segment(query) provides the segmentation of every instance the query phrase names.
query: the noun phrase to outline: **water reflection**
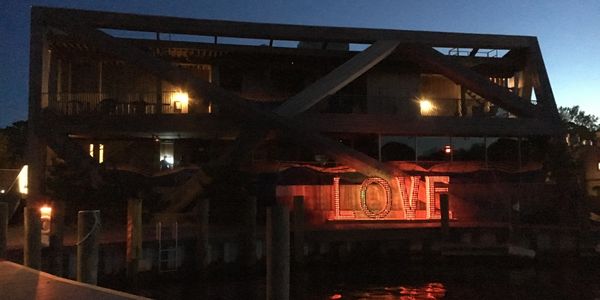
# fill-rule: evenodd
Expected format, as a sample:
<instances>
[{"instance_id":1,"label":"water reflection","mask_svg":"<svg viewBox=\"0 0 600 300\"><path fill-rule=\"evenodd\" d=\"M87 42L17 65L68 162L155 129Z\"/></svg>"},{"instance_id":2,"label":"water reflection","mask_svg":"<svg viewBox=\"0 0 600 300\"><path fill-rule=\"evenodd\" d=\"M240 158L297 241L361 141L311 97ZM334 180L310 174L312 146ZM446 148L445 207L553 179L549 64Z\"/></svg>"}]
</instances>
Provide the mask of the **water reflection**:
<instances>
[{"instance_id":1,"label":"water reflection","mask_svg":"<svg viewBox=\"0 0 600 300\"><path fill-rule=\"evenodd\" d=\"M420 300L443 299L446 293L446 289L442 283L432 282L434 283L429 283L419 286L408 286L386 287L377 288L377 287L368 288L361 291L353 291L346 293L339 294L337 293L330 296L329 299L350 299L365 300L369 299L386 300Z\"/></svg>"}]
</instances>

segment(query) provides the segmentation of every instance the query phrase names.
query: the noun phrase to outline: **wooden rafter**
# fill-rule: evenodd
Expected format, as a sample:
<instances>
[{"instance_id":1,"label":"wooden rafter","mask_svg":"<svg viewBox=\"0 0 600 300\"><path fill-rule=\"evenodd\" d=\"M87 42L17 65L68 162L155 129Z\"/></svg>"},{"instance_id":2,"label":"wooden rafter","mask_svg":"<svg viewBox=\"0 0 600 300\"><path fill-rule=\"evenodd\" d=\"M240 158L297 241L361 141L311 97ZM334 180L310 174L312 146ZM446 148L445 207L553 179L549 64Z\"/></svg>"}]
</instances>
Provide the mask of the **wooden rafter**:
<instances>
[{"instance_id":1,"label":"wooden rafter","mask_svg":"<svg viewBox=\"0 0 600 300\"><path fill-rule=\"evenodd\" d=\"M537 101L543 111L545 116L549 118L558 120L559 118L557 107L548 76L537 39L532 44L530 48L530 58L531 68L530 70Z\"/></svg>"},{"instance_id":2,"label":"wooden rafter","mask_svg":"<svg viewBox=\"0 0 600 300\"><path fill-rule=\"evenodd\" d=\"M368 48L356 55L346 62L312 84L307 87L299 93L287 100L274 111L281 116L292 116L305 111L326 97L335 93L363 74L389 55L398 45L398 41L378 41Z\"/></svg>"},{"instance_id":3,"label":"wooden rafter","mask_svg":"<svg viewBox=\"0 0 600 300\"><path fill-rule=\"evenodd\" d=\"M534 117L538 116L538 110L536 106L524 100L512 93L507 89L494 84L487 78L472 70L460 64L449 59L442 54L430 47L419 45L400 45L397 50L419 64L430 68L449 78L451 80L465 87L510 112L522 117Z\"/></svg>"},{"instance_id":4,"label":"wooden rafter","mask_svg":"<svg viewBox=\"0 0 600 300\"><path fill-rule=\"evenodd\" d=\"M403 30L353 28L274 24L193 19L108 12L104 12L58 8L34 7L33 10L42 10L47 17L54 20L67 19L77 23L84 23L95 28L104 28L151 32L157 32L245 38L273 40L288 40L334 42L373 43L379 40L396 40L406 43L416 43L430 46L441 47L508 49L528 46L531 38L527 36L517 36L482 34L453 33Z\"/></svg>"},{"instance_id":5,"label":"wooden rafter","mask_svg":"<svg viewBox=\"0 0 600 300\"><path fill-rule=\"evenodd\" d=\"M332 157L337 161L353 168L367 176L376 176L389 179L393 175L399 175L400 171L392 168L364 154L318 134L305 129L302 124L296 121L282 117L272 112L259 109L244 99L232 93L198 78L193 74L183 69L178 68L137 48L122 42L99 30L89 26L80 20L64 19L57 19L53 17L45 20L50 25L66 33L81 39L100 50L114 55L172 83L185 86L204 98L211 99L238 110L237 117L253 124L261 124L266 127L274 127L282 129L295 141Z\"/></svg>"}]
</instances>

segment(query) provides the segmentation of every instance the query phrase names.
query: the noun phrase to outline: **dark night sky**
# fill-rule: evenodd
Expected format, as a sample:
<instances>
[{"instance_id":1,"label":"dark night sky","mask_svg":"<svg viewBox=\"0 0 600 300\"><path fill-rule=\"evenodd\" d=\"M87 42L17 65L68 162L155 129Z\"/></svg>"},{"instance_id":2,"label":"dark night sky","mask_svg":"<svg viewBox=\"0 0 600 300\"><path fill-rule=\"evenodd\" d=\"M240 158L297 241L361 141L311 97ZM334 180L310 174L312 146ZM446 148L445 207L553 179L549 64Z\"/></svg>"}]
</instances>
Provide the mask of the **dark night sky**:
<instances>
[{"instance_id":1,"label":"dark night sky","mask_svg":"<svg viewBox=\"0 0 600 300\"><path fill-rule=\"evenodd\" d=\"M197 18L300 24L420 30L527 35L538 36L557 102L562 106L580 105L586 112L600 115L600 105L596 104L600 90L600 1L562 1L558 0L540 1L509 0L503 1L468 1L464 0L446 1L425 0L405 1L343 1L339 0L297 1L253 0L171 1L136 0L129 1L42 1L0 0L0 77L0 128L27 117L28 51L29 35L29 9L31 5L63 7Z\"/></svg>"}]
</instances>

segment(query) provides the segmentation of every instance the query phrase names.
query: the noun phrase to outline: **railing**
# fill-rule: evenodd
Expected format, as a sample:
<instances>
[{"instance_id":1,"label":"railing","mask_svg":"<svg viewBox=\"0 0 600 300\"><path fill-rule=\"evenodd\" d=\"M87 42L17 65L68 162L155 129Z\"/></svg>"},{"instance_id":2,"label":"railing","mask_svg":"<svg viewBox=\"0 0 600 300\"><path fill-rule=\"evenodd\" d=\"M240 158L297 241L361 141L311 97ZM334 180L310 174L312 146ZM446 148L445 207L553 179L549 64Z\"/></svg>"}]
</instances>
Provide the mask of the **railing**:
<instances>
[{"instance_id":1,"label":"railing","mask_svg":"<svg viewBox=\"0 0 600 300\"><path fill-rule=\"evenodd\" d=\"M448 50L448 56L469 56L480 57L493 58L497 58L500 56L499 49L477 49L477 50L473 55L472 53L473 49L469 48L452 48Z\"/></svg>"},{"instance_id":2,"label":"railing","mask_svg":"<svg viewBox=\"0 0 600 300\"><path fill-rule=\"evenodd\" d=\"M189 112L188 102L193 102L195 99L186 99L187 101L181 101L176 98L181 94L173 91L158 94L154 92L128 93L123 93L118 95L106 93L65 93L43 94L43 97L46 98L50 109L61 115L82 115L95 114L118 115L157 114L162 113L166 114L185 113ZM199 112L207 112L206 110L202 111Z\"/></svg>"},{"instance_id":3,"label":"railing","mask_svg":"<svg viewBox=\"0 0 600 300\"><path fill-rule=\"evenodd\" d=\"M496 105L489 103L482 97L467 96L462 102L460 98L439 98L433 97L427 99L431 106L426 110L421 109L420 100L416 98L370 95L365 95L351 94L339 95L335 94L325 98L321 103L317 105L316 110L322 113L327 113L352 114L350 113L362 114L373 113L396 114L422 116L473 117L498 118L509 118L513 117L509 112Z\"/></svg>"}]
</instances>

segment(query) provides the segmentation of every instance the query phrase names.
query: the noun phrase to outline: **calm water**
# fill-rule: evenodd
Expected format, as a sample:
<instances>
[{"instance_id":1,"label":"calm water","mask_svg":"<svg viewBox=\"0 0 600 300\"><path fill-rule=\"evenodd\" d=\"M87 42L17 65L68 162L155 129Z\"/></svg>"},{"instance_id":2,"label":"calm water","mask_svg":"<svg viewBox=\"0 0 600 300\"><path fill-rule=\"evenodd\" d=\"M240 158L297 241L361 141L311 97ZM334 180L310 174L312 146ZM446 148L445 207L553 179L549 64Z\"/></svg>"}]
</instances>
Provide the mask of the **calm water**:
<instances>
[{"instance_id":1,"label":"calm water","mask_svg":"<svg viewBox=\"0 0 600 300\"><path fill-rule=\"evenodd\" d=\"M381 300L438 299L600 299L600 265L599 261L566 260L547 262L514 263L509 261L493 260L478 262L467 259L463 259L459 261L431 263L417 263L381 262L374 264L354 264L350 262L326 266L314 265L302 272L293 271L291 291L291 299L303 300L332 299L377 299ZM208 278L202 280L191 275L177 280L163 280L144 283L142 287L132 292L159 299L265 299L265 282L263 277L257 276L245 279L224 274L209 274Z\"/></svg>"}]
</instances>

